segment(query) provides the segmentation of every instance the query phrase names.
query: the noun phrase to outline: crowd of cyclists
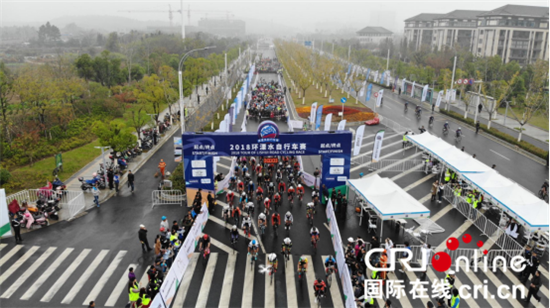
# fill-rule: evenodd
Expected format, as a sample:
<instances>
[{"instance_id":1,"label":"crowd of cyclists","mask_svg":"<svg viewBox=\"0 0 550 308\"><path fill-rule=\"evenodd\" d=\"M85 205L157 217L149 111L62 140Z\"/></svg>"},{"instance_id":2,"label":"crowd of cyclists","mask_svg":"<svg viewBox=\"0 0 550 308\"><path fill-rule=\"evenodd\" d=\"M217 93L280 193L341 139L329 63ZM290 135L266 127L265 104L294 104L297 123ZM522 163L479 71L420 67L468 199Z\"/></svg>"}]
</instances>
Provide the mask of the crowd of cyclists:
<instances>
[{"instance_id":1,"label":"crowd of cyclists","mask_svg":"<svg viewBox=\"0 0 550 308\"><path fill-rule=\"evenodd\" d=\"M455 140L456 142L460 142L463 134L462 133L461 127L457 127L459 128L454 132ZM415 116L417 117L417 121L421 119L422 109L420 105L415 105ZM444 136L447 136L450 130L450 125L447 120L443 126L442 132ZM428 122L428 126L431 128L433 125L435 119L433 115L430 115ZM404 111L407 112L409 103L408 101L405 101L404 106ZM424 133L426 130L424 126L421 126L419 129L420 133ZM476 134L479 129L478 127L480 123L476 123Z\"/></svg>"},{"instance_id":2,"label":"crowd of cyclists","mask_svg":"<svg viewBox=\"0 0 550 308\"><path fill-rule=\"evenodd\" d=\"M285 106L284 94L279 84L275 81L267 82L263 79L261 79L251 93L251 99L247 106L247 112L248 118L254 119L261 121L266 119L279 121L282 120L286 122L288 115L288 111L286 105Z\"/></svg>"}]
</instances>

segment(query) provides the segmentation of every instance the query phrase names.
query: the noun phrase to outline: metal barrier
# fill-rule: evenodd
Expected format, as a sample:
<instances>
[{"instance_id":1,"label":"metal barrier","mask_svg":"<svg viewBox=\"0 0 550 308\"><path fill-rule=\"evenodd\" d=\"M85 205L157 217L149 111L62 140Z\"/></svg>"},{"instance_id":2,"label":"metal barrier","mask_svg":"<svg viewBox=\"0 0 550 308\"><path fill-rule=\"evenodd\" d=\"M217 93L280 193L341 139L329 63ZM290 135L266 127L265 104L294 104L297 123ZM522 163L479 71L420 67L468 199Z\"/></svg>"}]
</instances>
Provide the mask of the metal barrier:
<instances>
[{"instance_id":1,"label":"metal barrier","mask_svg":"<svg viewBox=\"0 0 550 308\"><path fill-rule=\"evenodd\" d=\"M154 190L152 193L152 209L153 207L154 209L155 205L165 204L179 204L181 207L186 197L180 190Z\"/></svg>"},{"instance_id":2,"label":"metal barrier","mask_svg":"<svg viewBox=\"0 0 550 308\"><path fill-rule=\"evenodd\" d=\"M411 129L405 127L390 119L386 117L382 117L380 120L380 123L397 133L403 133L407 131L410 131Z\"/></svg>"},{"instance_id":3,"label":"metal barrier","mask_svg":"<svg viewBox=\"0 0 550 308\"><path fill-rule=\"evenodd\" d=\"M70 191L66 190L59 192L53 190L35 189L29 189L11 195L6 198L9 205L15 198L18 202L20 206L24 200L31 204L36 202L37 200L42 199L45 201L54 200L59 198L58 206L60 207L59 215L61 220L70 220L84 210L85 210L86 204L83 191Z\"/></svg>"},{"instance_id":4,"label":"metal barrier","mask_svg":"<svg viewBox=\"0 0 550 308\"><path fill-rule=\"evenodd\" d=\"M422 160L411 160L389 159L384 159L379 161L367 163L364 168L368 168L369 172L382 169L388 172L404 172L413 169L422 173L423 169L424 161ZM364 157L368 160L370 160L370 156L359 156L352 159L352 163L357 164L361 164Z\"/></svg>"},{"instance_id":5,"label":"metal barrier","mask_svg":"<svg viewBox=\"0 0 550 308\"><path fill-rule=\"evenodd\" d=\"M476 252L478 250L477 257L482 257L483 255L484 254L479 252L478 249L470 248L456 248L458 249L454 250L445 249L445 251L451 258L451 263L452 265L456 265L456 261L457 261L459 257L466 257L468 264L470 264L475 260Z\"/></svg>"},{"instance_id":6,"label":"metal barrier","mask_svg":"<svg viewBox=\"0 0 550 308\"><path fill-rule=\"evenodd\" d=\"M24 190L11 195L10 195L6 197L6 201L8 205L14 200L17 200L19 204L20 205L21 205L23 201L31 202L30 195L28 191L26 190Z\"/></svg>"},{"instance_id":7,"label":"metal barrier","mask_svg":"<svg viewBox=\"0 0 550 308\"><path fill-rule=\"evenodd\" d=\"M500 265L501 267L505 264L497 262L500 260L506 261L505 262L508 266L509 267L511 263L511 259L516 256L522 255L523 251L524 250L489 250L487 255L487 260L488 266L496 267ZM495 270L494 268L493 271Z\"/></svg>"}]
</instances>

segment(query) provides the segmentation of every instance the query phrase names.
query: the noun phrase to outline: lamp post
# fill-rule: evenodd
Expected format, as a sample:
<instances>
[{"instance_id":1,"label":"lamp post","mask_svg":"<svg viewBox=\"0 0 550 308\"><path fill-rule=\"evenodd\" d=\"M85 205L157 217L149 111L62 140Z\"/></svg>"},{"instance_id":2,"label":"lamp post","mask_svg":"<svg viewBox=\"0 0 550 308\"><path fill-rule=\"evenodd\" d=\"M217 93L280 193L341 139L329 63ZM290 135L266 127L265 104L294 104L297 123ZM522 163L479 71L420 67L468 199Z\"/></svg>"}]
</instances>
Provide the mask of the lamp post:
<instances>
[{"instance_id":1,"label":"lamp post","mask_svg":"<svg viewBox=\"0 0 550 308\"><path fill-rule=\"evenodd\" d=\"M181 119L180 124L181 122L181 133L185 132L185 113L183 101L182 69L182 65L184 61L188 58L190 54L197 51L201 51L215 48L217 46L210 46L202 48L194 49L186 53L181 59L178 66L179 88L179 97L180 103L179 101L180 107Z\"/></svg>"}]
</instances>

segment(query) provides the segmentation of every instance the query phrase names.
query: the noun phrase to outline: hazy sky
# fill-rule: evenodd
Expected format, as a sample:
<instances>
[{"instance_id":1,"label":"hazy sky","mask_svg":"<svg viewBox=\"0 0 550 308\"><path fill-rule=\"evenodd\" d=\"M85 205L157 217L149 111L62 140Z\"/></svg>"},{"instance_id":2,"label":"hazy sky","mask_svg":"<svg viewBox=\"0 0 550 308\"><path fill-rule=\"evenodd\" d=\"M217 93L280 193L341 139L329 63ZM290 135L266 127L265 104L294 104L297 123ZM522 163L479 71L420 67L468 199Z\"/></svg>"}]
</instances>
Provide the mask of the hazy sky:
<instances>
[{"instance_id":1,"label":"hazy sky","mask_svg":"<svg viewBox=\"0 0 550 308\"><path fill-rule=\"evenodd\" d=\"M402 20L421 13L446 13L456 9L469 10L491 10L507 4L518 4L540 6L548 6L548 1L523 1L519 0L501 1L488 0L480 1L448 1L444 0L434 1L417 1L411 0L391 1L265 1L261 0L251 1L237 1L222 0L218 1L183 1L184 10L190 5L191 10L206 10L229 11L238 19L249 18L267 20L297 28L311 31L324 25L331 25L342 27L374 26L378 25L387 27L394 31L403 31L404 24ZM180 1L161 1L119 0L115 1L103 0L68 0L62 1L40 0L27 1L23 0L0 0L1 22L8 24L25 22L42 23L59 17L89 15L107 15L122 16L144 21L155 20L168 22L168 5L174 10L180 9ZM119 10L155 10L166 11L166 13L123 13ZM205 17L204 12L191 12L191 23L195 25L199 18ZM208 18L226 18L222 13L210 13ZM174 13L174 21L180 23L180 13ZM188 23L186 14L183 22Z\"/></svg>"}]
</instances>

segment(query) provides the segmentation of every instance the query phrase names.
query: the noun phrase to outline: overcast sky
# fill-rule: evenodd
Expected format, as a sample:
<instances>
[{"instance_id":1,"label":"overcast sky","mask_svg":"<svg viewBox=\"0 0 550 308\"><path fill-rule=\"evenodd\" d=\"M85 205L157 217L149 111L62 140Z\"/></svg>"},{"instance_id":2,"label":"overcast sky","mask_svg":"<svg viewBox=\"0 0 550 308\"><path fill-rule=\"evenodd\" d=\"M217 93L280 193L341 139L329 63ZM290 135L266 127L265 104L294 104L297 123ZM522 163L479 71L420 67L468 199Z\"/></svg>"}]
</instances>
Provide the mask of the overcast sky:
<instances>
[{"instance_id":1,"label":"overcast sky","mask_svg":"<svg viewBox=\"0 0 550 308\"><path fill-rule=\"evenodd\" d=\"M402 32L404 25L403 20L421 13L446 13L456 9L469 10L491 10L507 4L518 4L548 7L548 1L523 1L519 0L501 1L488 0L482 1L448 1L444 0L434 1L359 1L238 1L221 0L217 1L183 1L184 10L190 5L191 10L206 10L229 11L238 19L254 18L287 25L292 27L310 31L328 26L345 27L383 26L397 32ZM1 21L6 25L23 22L42 23L60 17L90 15L101 15L122 16L144 21L156 20L168 22L168 5L174 10L180 9L181 1L145 1L135 0L131 1L91 0L70 0L62 1L40 0L27 1L23 0L0 0ZM119 10L153 10L166 11L166 13L124 13ZM191 12L191 23L196 24L199 18L205 17L204 12ZM223 12L210 12L209 18L226 18ZM180 23L180 13L174 13L174 21ZM188 23L186 14L184 22Z\"/></svg>"}]
</instances>

